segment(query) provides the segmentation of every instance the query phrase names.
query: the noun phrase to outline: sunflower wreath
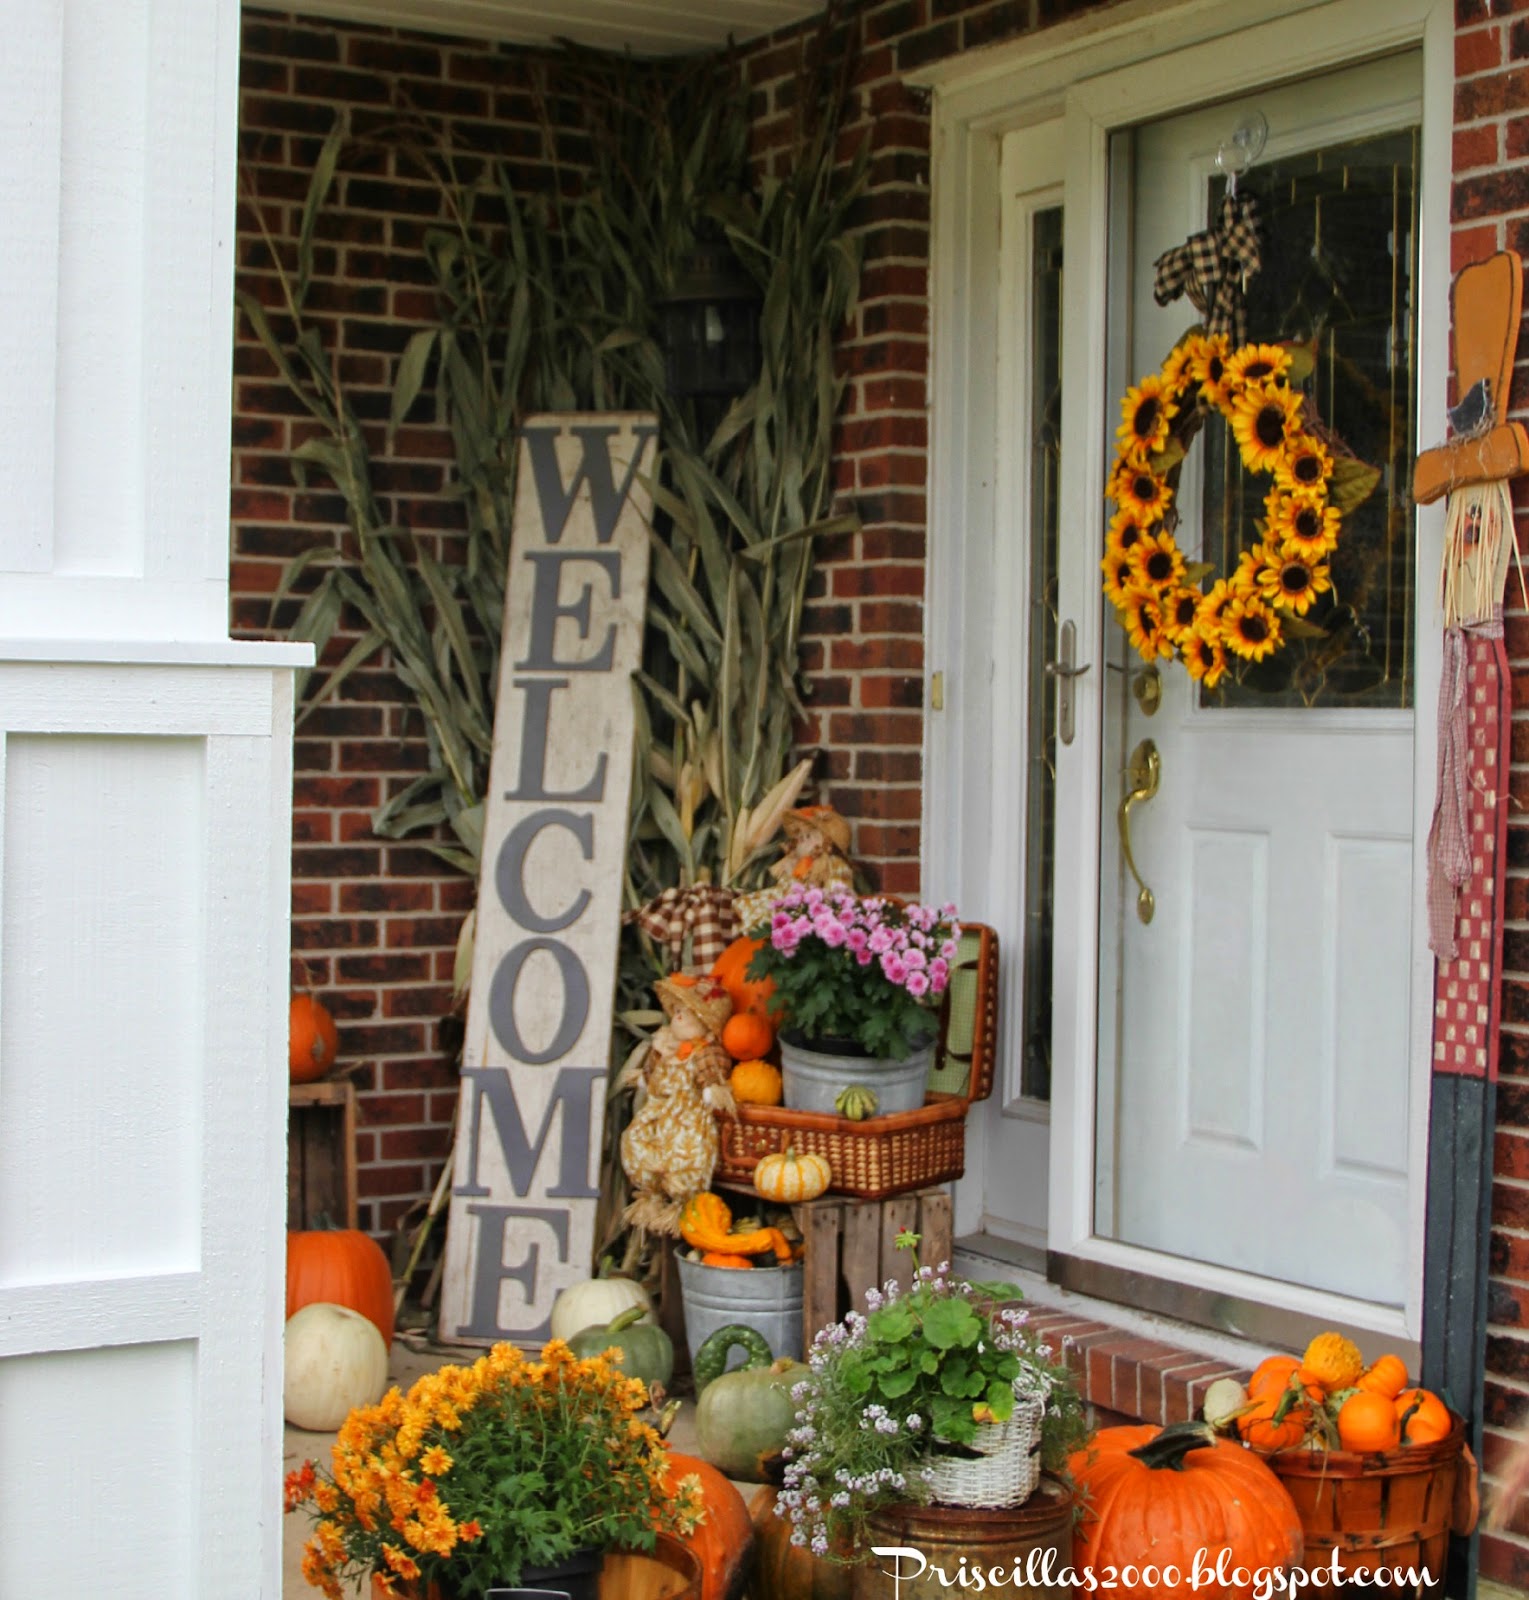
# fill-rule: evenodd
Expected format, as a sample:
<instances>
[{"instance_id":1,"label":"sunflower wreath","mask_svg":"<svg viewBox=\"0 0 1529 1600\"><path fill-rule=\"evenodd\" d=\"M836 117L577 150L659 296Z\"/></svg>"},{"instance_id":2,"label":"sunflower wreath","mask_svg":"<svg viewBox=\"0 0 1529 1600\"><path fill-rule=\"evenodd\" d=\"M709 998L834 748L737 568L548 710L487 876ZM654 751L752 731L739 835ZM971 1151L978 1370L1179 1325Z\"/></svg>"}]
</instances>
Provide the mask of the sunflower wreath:
<instances>
[{"instance_id":1,"label":"sunflower wreath","mask_svg":"<svg viewBox=\"0 0 1529 1600\"><path fill-rule=\"evenodd\" d=\"M1293 636L1320 637L1324 631L1302 620L1319 596L1333 589L1329 561L1339 542L1342 518L1369 497L1379 479L1378 471L1358 460L1315 418L1299 386L1314 368L1312 352L1306 347L1253 343L1231 350L1226 336L1195 333L1176 346L1161 370L1127 391L1106 497L1114 503L1103 562L1104 589L1134 647L1147 662L1178 656L1193 679L1214 689L1235 658L1251 664L1265 660ZM1189 563L1173 536L1179 518L1174 503L1179 472L1190 442L1212 409L1226 417L1246 468L1273 476L1255 546L1243 552L1231 576L1217 576L1209 563Z\"/></svg>"}]
</instances>

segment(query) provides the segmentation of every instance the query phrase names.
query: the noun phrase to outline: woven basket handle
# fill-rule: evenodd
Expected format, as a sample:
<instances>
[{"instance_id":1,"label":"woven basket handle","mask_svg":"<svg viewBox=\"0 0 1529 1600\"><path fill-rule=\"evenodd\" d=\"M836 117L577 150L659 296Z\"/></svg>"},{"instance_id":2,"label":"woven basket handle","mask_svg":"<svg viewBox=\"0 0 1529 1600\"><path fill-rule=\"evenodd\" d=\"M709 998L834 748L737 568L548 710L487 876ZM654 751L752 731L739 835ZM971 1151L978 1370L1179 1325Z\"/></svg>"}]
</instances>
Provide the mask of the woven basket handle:
<instances>
[{"instance_id":1,"label":"woven basket handle","mask_svg":"<svg viewBox=\"0 0 1529 1600\"><path fill-rule=\"evenodd\" d=\"M969 1070L963 1098L969 1103L986 1099L991 1093L997 1044L999 959L998 937L993 929L983 924L963 923L963 933L975 933L978 937L977 952L952 964L952 983L956 972L976 971L971 1051L956 1051L948 1046L950 1001L950 986L942 999L940 1015L941 1054L946 1061L966 1061Z\"/></svg>"}]
</instances>

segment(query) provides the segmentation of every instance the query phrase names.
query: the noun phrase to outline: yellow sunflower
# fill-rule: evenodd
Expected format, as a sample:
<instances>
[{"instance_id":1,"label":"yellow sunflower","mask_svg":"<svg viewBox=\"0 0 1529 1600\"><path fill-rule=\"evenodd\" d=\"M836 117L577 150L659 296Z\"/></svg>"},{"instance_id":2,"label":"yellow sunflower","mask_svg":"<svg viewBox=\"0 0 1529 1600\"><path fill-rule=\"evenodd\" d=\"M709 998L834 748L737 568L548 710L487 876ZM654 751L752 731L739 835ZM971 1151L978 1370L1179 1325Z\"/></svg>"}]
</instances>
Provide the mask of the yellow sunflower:
<instances>
[{"instance_id":1,"label":"yellow sunflower","mask_svg":"<svg viewBox=\"0 0 1529 1600\"><path fill-rule=\"evenodd\" d=\"M1104 575L1104 592L1107 599L1117 608L1125 606L1128 591L1136 582L1134 567L1128 555L1118 550L1108 550L1100 565Z\"/></svg>"},{"instance_id":2,"label":"yellow sunflower","mask_svg":"<svg viewBox=\"0 0 1529 1600\"><path fill-rule=\"evenodd\" d=\"M1181 650L1185 649L1188 637L1196 628L1204 596L1197 587L1181 586L1163 595L1164 633Z\"/></svg>"},{"instance_id":3,"label":"yellow sunflower","mask_svg":"<svg viewBox=\"0 0 1529 1600\"><path fill-rule=\"evenodd\" d=\"M1290 366L1290 355L1282 346L1267 344L1251 344L1240 348L1229 356L1226 365L1229 382L1233 389L1252 387L1262 388L1283 386Z\"/></svg>"},{"instance_id":4,"label":"yellow sunflower","mask_svg":"<svg viewBox=\"0 0 1529 1600\"><path fill-rule=\"evenodd\" d=\"M1224 404L1228 400L1227 371L1229 348L1228 339L1223 335L1210 336L1196 335L1185 341L1187 375L1198 386L1200 399L1207 405L1216 406Z\"/></svg>"},{"instance_id":5,"label":"yellow sunflower","mask_svg":"<svg viewBox=\"0 0 1529 1600\"><path fill-rule=\"evenodd\" d=\"M1227 671L1228 659L1226 648L1219 633L1201 627L1190 631L1178 644L1187 670L1192 679L1203 683L1206 688L1215 688Z\"/></svg>"},{"instance_id":6,"label":"yellow sunflower","mask_svg":"<svg viewBox=\"0 0 1529 1600\"><path fill-rule=\"evenodd\" d=\"M1330 552L1337 544L1341 523L1340 513L1321 498L1302 495L1288 495L1276 490L1266 500L1269 541L1308 559L1316 559Z\"/></svg>"},{"instance_id":7,"label":"yellow sunflower","mask_svg":"<svg viewBox=\"0 0 1529 1600\"><path fill-rule=\"evenodd\" d=\"M1148 535L1155 524L1146 523L1133 511L1122 510L1115 513L1110 522L1106 539L1106 551L1128 554L1140 540Z\"/></svg>"},{"instance_id":8,"label":"yellow sunflower","mask_svg":"<svg viewBox=\"0 0 1529 1600\"><path fill-rule=\"evenodd\" d=\"M1278 559L1278 547L1260 542L1240 555L1237 567L1229 578L1229 587L1233 596L1238 598L1261 593L1265 574Z\"/></svg>"},{"instance_id":9,"label":"yellow sunflower","mask_svg":"<svg viewBox=\"0 0 1529 1600\"><path fill-rule=\"evenodd\" d=\"M1173 497L1165 482L1142 465L1126 459L1119 462L1111 474L1107 493L1121 511L1131 513L1144 527L1160 519Z\"/></svg>"},{"instance_id":10,"label":"yellow sunflower","mask_svg":"<svg viewBox=\"0 0 1529 1600\"><path fill-rule=\"evenodd\" d=\"M1174 347L1162 367L1162 378L1168 393L1180 402L1185 396L1180 392L1191 387L1195 382L1190 371L1193 341L1187 339Z\"/></svg>"},{"instance_id":11,"label":"yellow sunflower","mask_svg":"<svg viewBox=\"0 0 1529 1600\"><path fill-rule=\"evenodd\" d=\"M1226 579L1218 579L1206 593L1199 607L1199 626L1201 630L1213 634L1219 634L1222 621L1234 598L1230 582Z\"/></svg>"},{"instance_id":12,"label":"yellow sunflower","mask_svg":"<svg viewBox=\"0 0 1529 1600\"><path fill-rule=\"evenodd\" d=\"M1185 565L1184 557L1170 534L1161 532L1154 535L1144 536L1131 547L1129 557L1139 584L1154 590L1162 590L1170 586L1177 586L1183 576Z\"/></svg>"},{"instance_id":13,"label":"yellow sunflower","mask_svg":"<svg viewBox=\"0 0 1529 1600\"><path fill-rule=\"evenodd\" d=\"M1160 656L1171 657L1174 649L1164 629L1165 616L1157 591L1137 585L1128 589L1121 609L1122 619L1132 645L1146 661L1151 662Z\"/></svg>"},{"instance_id":14,"label":"yellow sunflower","mask_svg":"<svg viewBox=\"0 0 1529 1600\"><path fill-rule=\"evenodd\" d=\"M1167 440L1170 421L1177 414L1178 406L1169 386L1162 375L1153 374L1143 378L1137 386L1128 390L1122 403L1123 421L1116 433L1122 448L1138 461L1163 448Z\"/></svg>"},{"instance_id":15,"label":"yellow sunflower","mask_svg":"<svg viewBox=\"0 0 1529 1600\"><path fill-rule=\"evenodd\" d=\"M1259 576L1259 594L1270 604L1290 611L1299 616L1306 613L1319 595L1330 590L1332 586L1329 568L1306 557L1286 551L1274 551L1270 563L1261 569Z\"/></svg>"},{"instance_id":16,"label":"yellow sunflower","mask_svg":"<svg viewBox=\"0 0 1529 1600\"><path fill-rule=\"evenodd\" d=\"M1231 653L1253 662L1261 661L1281 646L1282 636L1279 618L1269 605L1254 595L1240 595L1235 597L1221 619L1222 637Z\"/></svg>"},{"instance_id":17,"label":"yellow sunflower","mask_svg":"<svg viewBox=\"0 0 1529 1600\"><path fill-rule=\"evenodd\" d=\"M1260 385L1247 387L1233 402L1231 425L1244 463L1251 472L1272 471L1285 453L1289 439L1300 433L1301 394L1286 388Z\"/></svg>"},{"instance_id":18,"label":"yellow sunflower","mask_svg":"<svg viewBox=\"0 0 1529 1600\"><path fill-rule=\"evenodd\" d=\"M1294 493L1308 495L1324 491L1333 469L1332 457L1326 448L1317 440L1304 433L1291 439L1282 458L1275 463L1274 472L1276 484Z\"/></svg>"}]
</instances>

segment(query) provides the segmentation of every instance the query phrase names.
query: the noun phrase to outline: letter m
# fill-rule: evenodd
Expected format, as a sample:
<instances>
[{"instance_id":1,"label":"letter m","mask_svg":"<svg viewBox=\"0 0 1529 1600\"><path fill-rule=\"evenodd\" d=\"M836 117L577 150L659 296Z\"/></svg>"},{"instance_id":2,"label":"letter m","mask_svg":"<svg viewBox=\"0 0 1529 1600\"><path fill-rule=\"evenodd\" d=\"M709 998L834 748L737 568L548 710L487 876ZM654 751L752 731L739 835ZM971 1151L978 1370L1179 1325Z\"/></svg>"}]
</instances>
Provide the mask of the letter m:
<instances>
[{"instance_id":1,"label":"letter m","mask_svg":"<svg viewBox=\"0 0 1529 1600\"><path fill-rule=\"evenodd\" d=\"M479 1183L478 1167L483 1105L487 1101L514 1192L520 1199L527 1196L547 1143L553 1119L562 1108L557 1183L541 1192L544 1198L597 1198L599 1190L590 1184L588 1175L591 1143L591 1085L606 1074L599 1068L562 1067L558 1070L542 1121L533 1139L528 1136L509 1073L503 1068L462 1068L472 1092L468 1145L468 1174L466 1183L453 1191L461 1196L486 1196L491 1192Z\"/></svg>"},{"instance_id":2,"label":"letter m","mask_svg":"<svg viewBox=\"0 0 1529 1600\"><path fill-rule=\"evenodd\" d=\"M647 443L657 435L657 425L650 423L633 427L635 448L619 490L615 485L611 455L611 440L620 430L617 424L527 426L521 430L528 450L546 541L558 545L582 485L588 483L598 545L609 544L635 477L645 458ZM565 430L578 440L582 450L570 484L565 487L556 447Z\"/></svg>"}]
</instances>

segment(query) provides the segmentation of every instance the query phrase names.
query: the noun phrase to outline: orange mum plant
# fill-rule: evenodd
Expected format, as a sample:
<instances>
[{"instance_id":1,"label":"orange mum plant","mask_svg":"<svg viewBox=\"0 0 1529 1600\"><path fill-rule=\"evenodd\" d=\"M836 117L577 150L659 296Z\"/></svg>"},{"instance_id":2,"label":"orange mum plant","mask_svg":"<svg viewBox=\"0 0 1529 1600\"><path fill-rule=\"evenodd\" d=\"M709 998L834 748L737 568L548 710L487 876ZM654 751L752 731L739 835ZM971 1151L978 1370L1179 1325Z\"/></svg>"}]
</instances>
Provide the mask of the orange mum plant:
<instances>
[{"instance_id":1,"label":"orange mum plant","mask_svg":"<svg viewBox=\"0 0 1529 1600\"><path fill-rule=\"evenodd\" d=\"M469 1367L447 1366L421 1378L405 1393L393 1387L378 1404L353 1410L339 1432L329 1474L310 1461L286 1477L286 1509L305 1508L315 1521L302 1561L307 1582L338 1600L346 1580L372 1575L381 1594L402 1596L403 1586L444 1579L453 1594L469 1600L499 1585L517 1586L527 1568L549 1568L582 1550L620 1548L652 1551L658 1529L684 1536L693 1531L702 1511L699 1480L682 1477L677 1494L664 1487L668 1456L659 1434L638 1415L648 1403L646 1387L605 1356L577 1360L563 1341L553 1340L536 1360L503 1343Z\"/></svg>"}]
</instances>

